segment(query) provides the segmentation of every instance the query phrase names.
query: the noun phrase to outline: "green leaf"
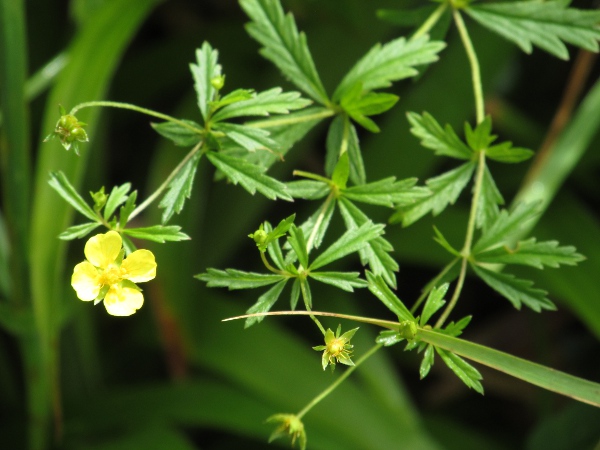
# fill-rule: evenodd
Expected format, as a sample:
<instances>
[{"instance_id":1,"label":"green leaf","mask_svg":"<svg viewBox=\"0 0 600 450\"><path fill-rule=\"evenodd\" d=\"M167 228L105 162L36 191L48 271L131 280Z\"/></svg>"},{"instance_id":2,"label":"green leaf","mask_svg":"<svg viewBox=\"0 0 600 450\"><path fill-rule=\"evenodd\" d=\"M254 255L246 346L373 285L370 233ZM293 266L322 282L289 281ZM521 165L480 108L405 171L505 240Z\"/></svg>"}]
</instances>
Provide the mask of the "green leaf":
<instances>
[{"instance_id":1,"label":"green leaf","mask_svg":"<svg viewBox=\"0 0 600 450\"><path fill-rule=\"evenodd\" d=\"M269 233L272 231L269 223L265 221L264 228L268 234L266 239L270 241L267 246L267 251L269 255L275 264L280 270L284 270L284 266L285 264L282 251L278 239L273 239L269 240ZM288 224L287 220L291 218L288 218L281 221L277 228L284 223ZM295 215L289 217L295 217ZM285 231L287 232L287 228Z\"/></svg>"},{"instance_id":2,"label":"green leaf","mask_svg":"<svg viewBox=\"0 0 600 450\"><path fill-rule=\"evenodd\" d=\"M360 202L389 207L410 205L421 199L428 197L431 193L428 189L415 186L417 178L410 178L397 181L395 177L390 177L381 180L362 185L349 187L342 190L342 195L348 199Z\"/></svg>"},{"instance_id":3,"label":"green leaf","mask_svg":"<svg viewBox=\"0 0 600 450\"><path fill-rule=\"evenodd\" d=\"M434 240L438 243L446 250L451 254L459 258L462 258L461 253L452 247L452 246L443 235L437 227L433 226L436 237L435 235Z\"/></svg>"},{"instance_id":4,"label":"green leaf","mask_svg":"<svg viewBox=\"0 0 600 450\"><path fill-rule=\"evenodd\" d=\"M307 236L307 249L309 252L314 248L319 248L330 224L332 216L335 210L336 202L329 196L323 203L300 227L303 231L305 236Z\"/></svg>"},{"instance_id":5,"label":"green leaf","mask_svg":"<svg viewBox=\"0 0 600 450\"><path fill-rule=\"evenodd\" d=\"M444 129L429 113L425 112L421 115L410 111L407 115L408 120L412 126L410 130L412 134L421 140L421 145L426 148L433 150L436 155L443 155L458 159L471 160L473 157L473 152L456 134L450 125L446 125Z\"/></svg>"},{"instance_id":6,"label":"green leaf","mask_svg":"<svg viewBox=\"0 0 600 450\"><path fill-rule=\"evenodd\" d=\"M100 218L78 193L73 185L69 181L66 176L62 171L57 172L51 172L50 175L49 185L74 208L84 216L93 221L96 221Z\"/></svg>"},{"instance_id":7,"label":"green leaf","mask_svg":"<svg viewBox=\"0 0 600 450\"><path fill-rule=\"evenodd\" d=\"M512 147L512 142L505 142L490 147L485 150L486 157L493 160L505 163L518 163L526 160L530 158L534 155L533 151L525 148L517 147Z\"/></svg>"},{"instance_id":8,"label":"green leaf","mask_svg":"<svg viewBox=\"0 0 600 450\"><path fill-rule=\"evenodd\" d=\"M394 330L386 330L380 332L377 336L375 340L377 344L380 344L386 347L388 347L396 344L406 339L401 335L401 334Z\"/></svg>"},{"instance_id":9,"label":"green leaf","mask_svg":"<svg viewBox=\"0 0 600 450\"><path fill-rule=\"evenodd\" d=\"M124 229L129 219L129 217L134 210L136 206L137 195L137 191L132 191L129 195L124 205L120 208L119 213L119 228Z\"/></svg>"},{"instance_id":10,"label":"green leaf","mask_svg":"<svg viewBox=\"0 0 600 450\"><path fill-rule=\"evenodd\" d=\"M306 269L308 266L308 257L307 246L304 234L301 229L292 224L289 230L288 238L288 242L292 248L297 257L300 264Z\"/></svg>"},{"instance_id":11,"label":"green leaf","mask_svg":"<svg viewBox=\"0 0 600 450\"><path fill-rule=\"evenodd\" d=\"M473 253L477 254L494 247L502 245L510 241L511 236L513 235L530 220L539 214L536 204L518 203L511 211L503 210L499 213L496 219L482 235L473 248Z\"/></svg>"},{"instance_id":12,"label":"green leaf","mask_svg":"<svg viewBox=\"0 0 600 450\"><path fill-rule=\"evenodd\" d=\"M380 131L379 127L370 119L367 116L380 114L392 108L400 98L394 94L366 92L362 90L362 83L358 83L344 95L340 101L340 105L352 119L369 131L376 133Z\"/></svg>"},{"instance_id":13,"label":"green leaf","mask_svg":"<svg viewBox=\"0 0 600 450\"><path fill-rule=\"evenodd\" d=\"M555 306L546 296L547 292L536 288L532 288L533 282L516 278L513 274L495 272L473 264L471 266L479 278L480 278L493 289L509 300L515 308L520 309L522 304L539 313L542 309L551 310L556 310Z\"/></svg>"},{"instance_id":14,"label":"green leaf","mask_svg":"<svg viewBox=\"0 0 600 450\"><path fill-rule=\"evenodd\" d=\"M430 370L434 363L434 349L432 345L428 345L425 350L422 362L421 362L419 371L420 379L424 379L428 374Z\"/></svg>"},{"instance_id":15,"label":"green leaf","mask_svg":"<svg viewBox=\"0 0 600 450\"><path fill-rule=\"evenodd\" d=\"M582 379L509 354L492 349L481 345L447 335L431 330L420 329L417 336L419 340L464 357L535 385L595 406L600 406L600 384Z\"/></svg>"},{"instance_id":16,"label":"green leaf","mask_svg":"<svg viewBox=\"0 0 600 450\"><path fill-rule=\"evenodd\" d=\"M318 74L308 47L305 34L298 32L294 19L291 13L285 16L279 0L241 0L240 4L253 22L246 25L247 32L262 45L261 54L275 64L289 80L310 97L321 104L327 104L329 100Z\"/></svg>"},{"instance_id":17,"label":"green leaf","mask_svg":"<svg viewBox=\"0 0 600 450\"><path fill-rule=\"evenodd\" d=\"M586 11L568 7L571 1L559 0L552 0L543 2L534 2L528 1L469 5L465 10L471 17L485 27L516 44L526 53L531 53L533 44L553 55L565 60L569 57L567 49L563 41L593 52L598 52L598 41L600 34L598 27L600 20L600 11Z\"/></svg>"},{"instance_id":18,"label":"green leaf","mask_svg":"<svg viewBox=\"0 0 600 450\"><path fill-rule=\"evenodd\" d=\"M457 322L451 321L443 330L439 330L445 334L456 337L462 334L462 332L470 322L473 316L465 316Z\"/></svg>"},{"instance_id":19,"label":"green leaf","mask_svg":"<svg viewBox=\"0 0 600 450\"><path fill-rule=\"evenodd\" d=\"M148 227L132 228L127 228L122 230L122 233L126 234L134 238L148 240L160 243L163 243L167 241L175 241L188 240L191 238L184 233L180 232L181 228L180 226L172 225L168 226L158 225Z\"/></svg>"},{"instance_id":20,"label":"green leaf","mask_svg":"<svg viewBox=\"0 0 600 450\"><path fill-rule=\"evenodd\" d=\"M213 86L211 82L215 77L221 76L221 65L217 63L218 59L218 51L212 48L210 44L205 41L200 49L196 49L196 56L197 64L190 64L190 68L194 81L194 85L197 95L198 106L205 121L209 120L210 112L210 104L214 99L217 91Z\"/></svg>"},{"instance_id":21,"label":"green leaf","mask_svg":"<svg viewBox=\"0 0 600 450\"><path fill-rule=\"evenodd\" d=\"M184 165L177 173L174 178L170 181L167 193L163 197L159 203L159 207L164 209L161 220L164 225L175 213L180 213L183 208L186 198L189 199L191 196L194 179L197 167L202 154L197 151Z\"/></svg>"},{"instance_id":22,"label":"green leaf","mask_svg":"<svg viewBox=\"0 0 600 450\"><path fill-rule=\"evenodd\" d=\"M104 219L108 221L112 216L116 209L127 200L129 192L131 188L131 183L126 183L120 186L114 186L109 195L104 208Z\"/></svg>"},{"instance_id":23,"label":"green leaf","mask_svg":"<svg viewBox=\"0 0 600 450\"><path fill-rule=\"evenodd\" d=\"M261 295L256 303L246 311L247 314L262 313L270 311L270 310L279 297L289 278L285 278L269 289L265 294ZM259 323L263 320L265 316L258 316L256 317L251 317L246 319L244 327L247 328L257 323Z\"/></svg>"},{"instance_id":24,"label":"green leaf","mask_svg":"<svg viewBox=\"0 0 600 450\"><path fill-rule=\"evenodd\" d=\"M428 322L432 315L436 313L446 302L443 298L448 290L449 285L450 284L446 283L438 287L433 288L430 292L426 301L420 320L420 325L423 326Z\"/></svg>"},{"instance_id":25,"label":"green leaf","mask_svg":"<svg viewBox=\"0 0 600 450\"><path fill-rule=\"evenodd\" d=\"M363 90L368 91L391 86L391 82L417 75L418 71L414 67L432 63L438 60L437 53L445 47L444 42L430 42L426 35L416 39L408 40L402 37L389 42L383 46L378 43L362 58L352 68L343 79L337 88L333 96L333 100L339 100L351 90L358 83L362 83Z\"/></svg>"},{"instance_id":26,"label":"green leaf","mask_svg":"<svg viewBox=\"0 0 600 450\"><path fill-rule=\"evenodd\" d=\"M403 303L390 289L381 276L375 275L369 271L366 271L366 275L369 289L388 309L398 317L399 321L416 321L413 315Z\"/></svg>"},{"instance_id":27,"label":"green leaf","mask_svg":"<svg viewBox=\"0 0 600 450\"><path fill-rule=\"evenodd\" d=\"M484 169L479 199L476 211L476 227L485 229L498 218L499 210L498 205L504 205L504 200L486 164Z\"/></svg>"},{"instance_id":28,"label":"green leaf","mask_svg":"<svg viewBox=\"0 0 600 450\"><path fill-rule=\"evenodd\" d=\"M206 273L195 275L196 278L207 283L207 287L226 287L230 290L245 289L252 289L276 283L280 281L284 280L281 275L273 274L266 274L242 271L234 269L218 270L219 269L208 268Z\"/></svg>"},{"instance_id":29,"label":"green leaf","mask_svg":"<svg viewBox=\"0 0 600 450\"><path fill-rule=\"evenodd\" d=\"M160 135L172 141L176 146L189 147L196 145L202 139L202 135L197 131L195 131L178 123L170 122L163 122L161 123L151 123L152 128ZM187 120L181 120L200 131L203 128L195 122Z\"/></svg>"},{"instance_id":30,"label":"green leaf","mask_svg":"<svg viewBox=\"0 0 600 450\"><path fill-rule=\"evenodd\" d=\"M457 376L468 387L483 395L483 387L480 382L482 378L481 374L471 365L465 361L459 356L446 350L436 347L435 349L445 363Z\"/></svg>"},{"instance_id":31,"label":"green leaf","mask_svg":"<svg viewBox=\"0 0 600 450\"><path fill-rule=\"evenodd\" d=\"M366 174L363 160L356 129L346 115L338 115L332 122L329 128L326 143L326 173L331 175L333 172L340 156L346 151L348 152L350 167L350 180L357 185L361 185L366 183Z\"/></svg>"},{"instance_id":32,"label":"green leaf","mask_svg":"<svg viewBox=\"0 0 600 450\"><path fill-rule=\"evenodd\" d=\"M209 106L212 111L216 111L221 108L228 105L242 101L252 99L255 94L253 90L249 89L237 89L225 95L218 100L212 101Z\"/></svg>"},{"instance_id":33,"label":"green leaf","mask_svg":"<svg viewBox=\"0 0 600 450\"><path fill-rule=\"evenodd\" d=\"M475 153L488 148L491 143L498 137L491 134L492 126L491 116L487 115L484 120L473 129L469 123L465 122L464 130L467 143Z\"/></svg>"},{"instance_id":34,"label":"green leaf","mask_svg":"<svg viewBox=\"0 0 600 450\"><path fill-rule=\"evenodd\" d=\"M375 224L370 221L367 221L359 227L348 230L335 242L318 256L309 267L311 270L315 270L343 257L359 250L365 246L367 242L383 234L384 225L379 224Z\"/></svg>"},{"instance_id":35,"label":"green leaf","mask_svg":"<svg viewBox=\"0 0 600 450\"><path fill-rule=\"evenodd\" d=\"M329 284L349 292L353 292L355 288L367 287L368 283L364 280L359 278L360 274L359 272L310 272L309 276L314 279L323 283Z\"/></svg>"},{"instance_id":36,"label":"green leaf","mask_svg":"<svg viewBox=\"0 0 600 450\"><path fill-rule=\"evenodd\" d=\"M247 191L253 195L258 191L266 197L273 200L279 198L286 200L293 201L292 197L287 193L285 184L264 174L264 169L238 158L228 156L222 153L212 152L208 152L206 155L213 165L223 172L230 180L234 184L241 184Z\"/></svg>"},{"instance_id":37,"label":"green leaf","mask_svg":"<svg viewBox=\"0 0 600 450\"><path fill-rule=\"evenodd\" d=\"M271 114L287 114L292 110L300 109L309 105L312 101L302 98L298 92L288 92L282 93L282 88L276 87L271 89L254 95L249 99L230 104L217 111L212 117L212 122L217 122L236 117L249 116L267 116Z\"/></svg>"},{"instance_id":38,"label":"green leaf","mask_svg":"<svg viewBox=\"0 0 600 450\"><path fill-rule=\"evenodd\" d=\"M308 310L312 309L312 293L310 288L310 284L308 283L307 279L303 278L299 278L299 281L300 291L302 294L303 299L306 309Z\"/></svg>"},{"instance_id":39,"label":"green leaf","mask_svg":"<svg viewBox=\"0 0 600 450\"><path fill-rule=\"evenodd\" d=\"M430 179L426 181L427 188L432 192L432 195L416 202L412 205L407 207L401 208L390 218L390 223L402 222L403 226L407 226L413 223L431 211L435 217L439 214L450 204L454 204L458 197L465 187L471 178L476 165L476 162L468 162L458 167L439 176Z\"/></svg>"},{"instance_id":40,"label":"green leaf","mask_svg":"<svg viewBox=\"0 0 600 450\"><path fill-rule=\"evenodd\" d=\"M519 241L514 249L504 246L476 254L476 259L478 262L498 264L518 264L530 266L541 269L545 266L558 268L560 264L572 266L585 259L582 255L576 252L576 248L572 246L559 246L558 241L551 241L537 242L535 238L523 241Z\"/></svg>"},{"instance_id":41,"label":"green leaf","mask_svg":"<svg viewBox=\"0 0 600 450\"><path fill-rule=\"evenodd\" d=\"M349 177L350 169L348 152L344 152L339 157L332 174L331 179L332 183L340 189L346 188L348 179Z\"/></svg>"},{"instance_id":42,"label":"green leaf","mask_svg":"<svg viewBox=\"0 0 600 450\"><path fill-rule=\"evenodd\" d=\"M87 223L70 227L59 235L59 239L64 240L70 240L83 237L101 225L101 223L97 222Z\"/></svg>"},{"instance_id":43,"label":"green leaf","mask_svg":"<svg viewBox=\"0 0 600 450\"><path fill-rule=\"evenodd\" d=\"M388 253L394 250L392 244L382 236L380 236L368 242L366 246L359 250L361 262L364 265L368 264L370 269L375 275L381 275L387 284L395 288L396 284L395 272L399 271L399 266L395 259ZM350 230L358 227L369 221L369 218L349 200L342 197L339 202L340 210L346 226Z\"/></svg>"},{"instance_id":44,"label":"green leaf","mask_svg":"<svg viewBox=\"0 0 600 450\"><path fill-rule=\"evenodd\" d=\"M225 133L227 137L242 147L251 152L258 150L267 150L273 152L277 150L279 146L274 140L270 138L270 133L265 130L243 125L224 123L219 123L213 128L224 133Z\"/></svg>"},{"instance_id":45,"label":"green leaf","mask_svg":"<svg viewBox=\"0 0 600 450\"><path fill-rule=\"evenodd\" d=\"M300 180L296 181L288 182L286 184L288 192L293 198L299 198L309 200L316 200L324 197L330 192L330 188L328 184L322 181L304 180Z\"/></svg>"}]
</instances>

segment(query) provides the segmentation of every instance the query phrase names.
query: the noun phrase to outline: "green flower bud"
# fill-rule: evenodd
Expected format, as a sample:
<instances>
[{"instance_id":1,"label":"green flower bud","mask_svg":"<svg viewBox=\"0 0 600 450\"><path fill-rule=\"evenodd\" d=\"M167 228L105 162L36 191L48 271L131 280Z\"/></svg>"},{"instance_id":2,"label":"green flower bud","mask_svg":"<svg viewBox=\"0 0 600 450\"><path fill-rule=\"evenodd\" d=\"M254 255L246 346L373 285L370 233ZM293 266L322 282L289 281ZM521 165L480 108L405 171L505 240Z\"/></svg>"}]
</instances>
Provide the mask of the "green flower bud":
<instances>
[{"instance_id":1,"label":"green flower bud","mask_svg":"<svg viewBox=\"0 0 600 450\"><path fill-rule=\"evenodd\" d=\"M211 79L211 83L212 87L218 91L222 89L224 87L225 81L225 76L223 75L219 75L217 76L216 76Z\"/></svg>"}]
</instances>

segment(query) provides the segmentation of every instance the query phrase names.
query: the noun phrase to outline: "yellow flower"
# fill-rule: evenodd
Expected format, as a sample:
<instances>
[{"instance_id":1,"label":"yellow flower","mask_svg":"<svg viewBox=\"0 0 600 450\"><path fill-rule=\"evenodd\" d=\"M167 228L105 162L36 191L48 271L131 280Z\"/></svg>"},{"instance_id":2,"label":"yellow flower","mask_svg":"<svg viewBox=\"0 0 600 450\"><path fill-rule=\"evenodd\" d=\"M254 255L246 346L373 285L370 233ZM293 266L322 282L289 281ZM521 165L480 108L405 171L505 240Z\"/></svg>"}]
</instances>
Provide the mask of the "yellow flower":
<instances>
[{"instance_id":1,"label":"yellow flower","mask_svg":"<svg viewBox=\"0 0 600 450\"><path fill-rule=\"evenodd\" d=\"M116 316L129 316L136 312L143 305L143 296L139 288L133 283L146 282L156 277L156 264L154 254L148 250L137 250L131 253L127 258L123 259L122 240L120 234L114 231L110 231L105 234L99 234L89 239L85 246L84 253L87 260L76 265L73 272L71 283L77 294L78 298L84 301L96 300L98 302L104 299L104 304L109 314Z\"/></svg>"}]
</instances>

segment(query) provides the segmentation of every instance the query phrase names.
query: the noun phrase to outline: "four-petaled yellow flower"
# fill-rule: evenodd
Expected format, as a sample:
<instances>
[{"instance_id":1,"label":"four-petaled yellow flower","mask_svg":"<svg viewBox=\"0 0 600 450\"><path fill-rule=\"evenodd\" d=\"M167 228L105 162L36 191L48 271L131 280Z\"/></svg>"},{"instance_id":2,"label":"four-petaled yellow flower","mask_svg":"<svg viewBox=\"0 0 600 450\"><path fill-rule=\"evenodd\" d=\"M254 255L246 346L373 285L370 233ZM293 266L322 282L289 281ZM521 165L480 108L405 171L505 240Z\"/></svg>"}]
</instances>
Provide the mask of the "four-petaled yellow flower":
<instances>
[{"instance_id":1,"label":"four-petaled yellow flower","mask_svg":"<svg viewBox=\"0 0 600 450\"><path fill-rule=\"evenodd\" d=\"M139 288L133 283L146 282L156 277L156 264L154 254L148 250L137 250L131 253L127 258L123 259L122 240L120 234L114 231L110 231L105 234L99 234L89 239L85 246L84 253L87 260L76 265L73 272L71 283L77 294L78 298L84 301L96 300L98 302L104 299L104 304L109 314L116 316L129 316L136 312L143 305L143 296Z\"/></svg>"}]
</instances>

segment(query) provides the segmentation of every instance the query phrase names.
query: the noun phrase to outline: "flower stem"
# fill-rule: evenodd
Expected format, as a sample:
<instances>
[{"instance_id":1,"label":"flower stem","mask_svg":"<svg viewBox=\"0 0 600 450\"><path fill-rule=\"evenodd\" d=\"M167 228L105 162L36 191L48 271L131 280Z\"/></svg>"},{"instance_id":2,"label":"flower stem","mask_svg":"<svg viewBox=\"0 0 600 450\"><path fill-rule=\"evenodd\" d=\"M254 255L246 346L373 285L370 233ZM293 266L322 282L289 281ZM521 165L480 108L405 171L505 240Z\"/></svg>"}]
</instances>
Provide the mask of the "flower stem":
<instances>
[{"instance_id":1,"label":"flower stem","mask_svg":"<svg viewBox=\"0 0 600 450\"><path fill-rule=\"evenodd\" d=\"M69 114L74 116L76 112L85 108L94 107L110 107L131 110L177 124L198 134L203 134L204 132L203 128L198 128L186 122L168 115L132 104L112 101L92 101L79 104L70 110Z\"/></svg>"},{"instance_id":2,"label":"flower stem","mask_svg":"<svg viewBox=\"0 0 600 450\"><path fill-rule=\"evenodd\" d=\"M448 5L445 1L444 3L440 4L415 33L411 36L410 40L414 40L430 32L433 27L435 26L446 10Z\"/></svg>"},{"instance_id":3,"label":"flower stem","mask_svg":"<svg viewBox=\"0 0 600 450\"><path fill-rule=\"evenodd\" d=\"M268 270L276 274L280 275L289 276L289 274L288 273L277 269L270 264L266 257L266 253L261 251L260 253L262 262Z\"/></svg>"},{"instance_id":4,"label":"flower stem","mask_svg":"<svg viewBox=\"0 0 600 450\"><path fill-rule=\"evenodd\" d=\"M136 207L129 217L129 221L134 218L153 202L156 198L160 196L162 192L166 189L172 180L182 169L196 154L202 146L203 142L202 141L197 144L193 148L180 162L159 187L155 190L153 194L149 196L146 200Z\"/></svg>"},{"instance_id":5,"label":"flower stem","mask_svg":"<svg viewBox=\"0 0 600 450\"><path fill-rule=\"evenodd\" d=\"M462 261L459 276L451 299L444 311L436 323L435 328L441 327L449 316L459 299L466 276L471 250L482 188L484 171L486 166L485 155L485 151L479 151L478 156L478 163L474 186L470 212L464 244L461 253ZM453 12L454 20L457 27L470 64L475 102L477 125L484 121L484 100L482 86L481 75L479 63L466 27L459 11L455 9Z\"/></svg>"},{"instance_id":6,"label":"flower stem","mask_svg":"<svg viewBox=\"0 0 600 450\"><path fill-rule=\"evenodd\" d=\"M458 10L453 11L454 20L458 30L470 64L473 87L476 109L476 117L477 125L484 121L484 101L479 63L471 40L464 22Z\"/></svg>"},{"instance_id":7,"label":"flower stem","mask_svg":"<svg viewBox=\"0 0 600 450\"><path fill-rule=\"evenodd\" d=\"M347 378L365 361L382 347L382 344L376 344L357 360L354 366L350 366L344 373L305 406L296 416L300 419L322 400L332 392Z\"/></svg>"}]
</instances>

